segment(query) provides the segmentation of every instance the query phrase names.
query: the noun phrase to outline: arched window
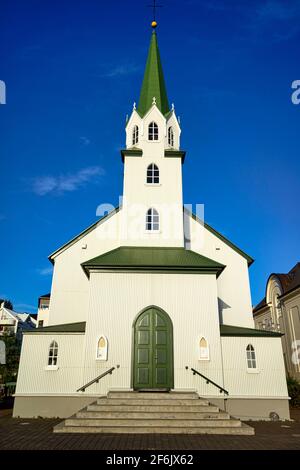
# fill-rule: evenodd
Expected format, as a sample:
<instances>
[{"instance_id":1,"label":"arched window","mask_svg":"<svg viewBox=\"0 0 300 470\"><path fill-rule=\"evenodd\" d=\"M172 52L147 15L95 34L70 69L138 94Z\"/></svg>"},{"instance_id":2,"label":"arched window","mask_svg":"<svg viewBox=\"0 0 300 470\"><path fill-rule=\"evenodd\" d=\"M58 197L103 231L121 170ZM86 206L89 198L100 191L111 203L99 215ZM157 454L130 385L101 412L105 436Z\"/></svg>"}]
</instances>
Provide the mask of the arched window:
<instances>
[{"instance_id":1,"label":"arched window","mask_svg":"<svg viewBox=\"0 0 300 470\"><path fill-rule=\"evenodd\" d=\"M49 348L48 362L48 366L55 366L57 365L58 351L58 344L56 341L52 341Z\"/></svg>"},{"instance_id":2,"label":"arched window","mask_svg":"<svg viewBox=\"0 0 300 470\"><path fill-rule=\"evenodd\" d=\"M138 143L139 139L139 129L137 125L136 124L133 128L132 135L132 145L136 145Z\"/></svg>"},{"instance_id":3,"label":"arched window","mask_svg":"<svg viewBox=\"0 0 300 470\"><path fill-rule=\"evenodd\" d=\"M108 352L108 343L107 338L103 335L101 335L97 343L97 346L96 359L105 361L107 360Z\"/></svg>"},{"instance_id":4,"label":"arched window","mask_svg":"<svg viewBox=\"0 0 300 470\"><path fill-rule=\"evenodd\" d=\"M256 367L256 357L254 347L250 344L249 344L246 349L247 361L247 365L248 369L255 369Z\"/></svg>"},{"instance_id":5,"label":"arched window","mask_svg":"<svg viewBox=\"0 0 300 470\"><path fill-rule=\"evenodd\" d=\"M209 350L208 341L203 337L202 336L199 342L199 360L209 360Z\"/></svg>"},{"instance_id":6,"label":"arched window","mask_svg":"<svg viewBox=\"0 0 300 470\"><path fill-rule=\"evenodd\" d=\"M174 134L172 126L171 125L168 129L168 142L169 146L174 147Z\"/></svg>"},{"instance_id":7,"label":"arched window","mask_svg":"<svg viewBox=\"0 0 300 470\"><path fill-rule=\"evenodd\" d=\"M158 231L159 229L159 215L156 209L155 208L151 208L147 211L146 218L146 230L149 231Z\"/></svg>"},{"instance_id":8,"label":"arched window","mask_svg":"<svg viewBox=\"0 0 300 470\"><path fill-rule=\"evenodd\" d=\"M155 122L151 122L149 125L148 130L148 139L153 141L154 140L158 140L158 127L156 123Z\"/></svg>"},{"instance_id":9,"label":"arched window","mask_svg":"<svg viewBox=\"0 0 300 470\"><path fill-rule=\"evenodd\" d=\"M159 169L156 164L151 163L147 168L147 184L158 184L159 182Z\"/></svg>"}]
</instances>

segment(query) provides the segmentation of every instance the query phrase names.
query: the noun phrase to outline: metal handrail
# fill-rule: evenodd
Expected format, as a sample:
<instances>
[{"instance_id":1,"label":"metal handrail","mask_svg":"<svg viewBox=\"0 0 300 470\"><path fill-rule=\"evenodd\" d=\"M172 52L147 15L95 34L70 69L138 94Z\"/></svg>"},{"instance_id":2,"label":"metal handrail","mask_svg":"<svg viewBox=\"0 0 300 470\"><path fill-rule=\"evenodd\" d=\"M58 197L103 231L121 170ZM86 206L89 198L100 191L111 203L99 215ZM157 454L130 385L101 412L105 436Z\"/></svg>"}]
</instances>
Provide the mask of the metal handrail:
<instances>
[{"instance_id":1,"label":"metal handrail","mask_svg":"<svg viewBox=\"0 0 300 470\"><path fill-rule=\"evenodd\" d=\"M225 389L217 384L213 381L204 375L193 368L190 368L190 369L193 373L193 375L197 374L198 375L205 379L207 384L209 384L209 383L213 385L219 389L220 393L224 392L227 395L229 395L229 392ZM188 370L188 366L186 366L187 371Z\"/></svg>"},{"instance_id":2,"label":"metal handrail","mask_svg":"<svg viewBox=\"0 0 300 470\"><path fill-rule=\"evenodd\" d=\"M113 374L112 373L115 369L120 367L120 365L115 366L117 367L113 367L109 369L94 379L89 382L78 389L76 390L77 392L82 391L84 392L86 388L87 388L91 385L95 383L98 383L100 379L104 377L109 374Z\"/></svg>"}]
</instances>

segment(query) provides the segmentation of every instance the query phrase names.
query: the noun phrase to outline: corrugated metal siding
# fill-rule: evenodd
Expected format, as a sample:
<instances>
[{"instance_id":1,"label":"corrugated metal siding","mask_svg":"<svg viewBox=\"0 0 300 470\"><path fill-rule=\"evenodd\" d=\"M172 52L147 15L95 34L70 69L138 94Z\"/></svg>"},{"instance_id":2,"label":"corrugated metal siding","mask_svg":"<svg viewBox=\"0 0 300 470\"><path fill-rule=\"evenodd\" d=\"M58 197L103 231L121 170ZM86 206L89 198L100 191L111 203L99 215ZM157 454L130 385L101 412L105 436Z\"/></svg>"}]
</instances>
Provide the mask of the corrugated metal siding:
<instances>
[{"instance_id":1,"label":"corrugated metal siding","mask_svg":"<svg viewBox=\"0 0 300 470\"><path fill-rule=\"evenodd\" d=\"M223 323L244 327L254 328L254 323L252 313L251 295L250 290L248 267L247 260L239 254L214 234L210 232L190 216L186 216L185 221L186 233L190 234L191 241L188 247L191 249L226 266L224 270L218 278L217 282L218 288L218 293Z\"/></svg>"},{"instance_id":2,"label":"corrugated metal siding","mask_svg":"<svg viewBox=\"0 0 300 470\"><path fill-rule=\"evenodd\" d=\"M82 385L83 373L83 347L84 335L60 335L56 334L48 335L37 334L39 335L25 335L23 339L22 351L18 376L16 393L75 393L78 388ZM50 344L54 339L58 344L58 370L45 370L48 363L48 353Z\"/></svg>"},{"instance_id":3,"label":"corrugated metal siding","mask_svg":"<svg viewBox=\"0 0 300 470\"><path fill-rule=\"evenodd\" d=\"M287 397L287 391L281 342L281 338L233 337L222 337L222 347L224 362L224 369L225 387L230 393L230 395L239 396ZM248 344L252 344L255 350L256 356L258 373L247 373L247 367L246 348Z\"/></svg>"},{"instance_id":4,"label":"corrugated metal siding","mask_svg":"<svg viewBox=\"0 0 300 470\"><path fill-rule=\"evenodd\" d=\"M94 386L90 388L90 392L100 392L104 393L110 388L131 388L132 334L132 326L135 318L141 310L150 305L155 305L166 311L173 322L174 336L174 374L175 388L187 388L198 389L199 393L204 394L219 395L218 390L211 386L206 385L205 381L199 377L193 376L190 370L186 371L185 366L193 367L201 371L213 380L222 385L222 373L218 315L216 278L212 275L169 274L103 273L91 273L91 293L89 311L87 319L85 363L85 382L87 382L108 368L120 364L120 368ZM106 335L109 343L108 361L102 363L95 360L97 339L102 334ZM205 336L209 342L211 360L207 362L198 361L198 342L201 336Z\"/></svg>"}]
</instances>

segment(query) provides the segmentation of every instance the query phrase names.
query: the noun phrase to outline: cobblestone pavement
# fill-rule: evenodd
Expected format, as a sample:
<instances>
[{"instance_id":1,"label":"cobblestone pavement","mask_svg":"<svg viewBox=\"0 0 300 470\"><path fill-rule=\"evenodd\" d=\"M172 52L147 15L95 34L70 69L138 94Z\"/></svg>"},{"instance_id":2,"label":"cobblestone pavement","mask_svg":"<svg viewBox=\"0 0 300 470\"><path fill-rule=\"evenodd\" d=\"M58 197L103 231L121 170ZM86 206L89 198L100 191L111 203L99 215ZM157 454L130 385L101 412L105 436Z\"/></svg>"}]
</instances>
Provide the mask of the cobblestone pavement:
<instances>
[{"instance_id":1,"label":"cobblestone pavement","mask_svg":"<svg viewBox=\"0 0 300 470\"><path fill-rule=\"evenodd\" d=\"M0 414L0 450L6 450L115 450L202 450L206 449L219 450L271 450L275 449L294 450L300 450L300 410L292 411L291 416L294 420L289 422L247 422L254 427L256 432L256 436L224 436L202 435L140 435L76 434L54 434L51 429L61 420L53 419L14 419L4 409Z\"/></svg>"}]
</instances>

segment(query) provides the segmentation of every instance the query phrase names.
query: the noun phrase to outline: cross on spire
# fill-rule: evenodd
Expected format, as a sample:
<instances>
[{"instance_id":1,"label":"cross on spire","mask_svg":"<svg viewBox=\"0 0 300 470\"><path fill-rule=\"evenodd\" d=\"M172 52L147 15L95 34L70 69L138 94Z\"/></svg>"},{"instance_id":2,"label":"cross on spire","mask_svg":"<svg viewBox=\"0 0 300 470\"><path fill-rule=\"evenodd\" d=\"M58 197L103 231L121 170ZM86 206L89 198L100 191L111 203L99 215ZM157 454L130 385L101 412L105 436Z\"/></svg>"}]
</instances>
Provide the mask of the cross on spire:
<instances>
[{"instance_id":1,"label":"cross on spire","mask_svg":"<svg viewBox=\"0 0 300 470\"><path fill-rule=\"evenodd\" d=\"M156 0L153 0L153 4L151 5L149 5L147 6L153 9L153 21L156 22L156 9L162 7L162 5L158 5L156 2Z\"/></svg>"}]
</instances>

